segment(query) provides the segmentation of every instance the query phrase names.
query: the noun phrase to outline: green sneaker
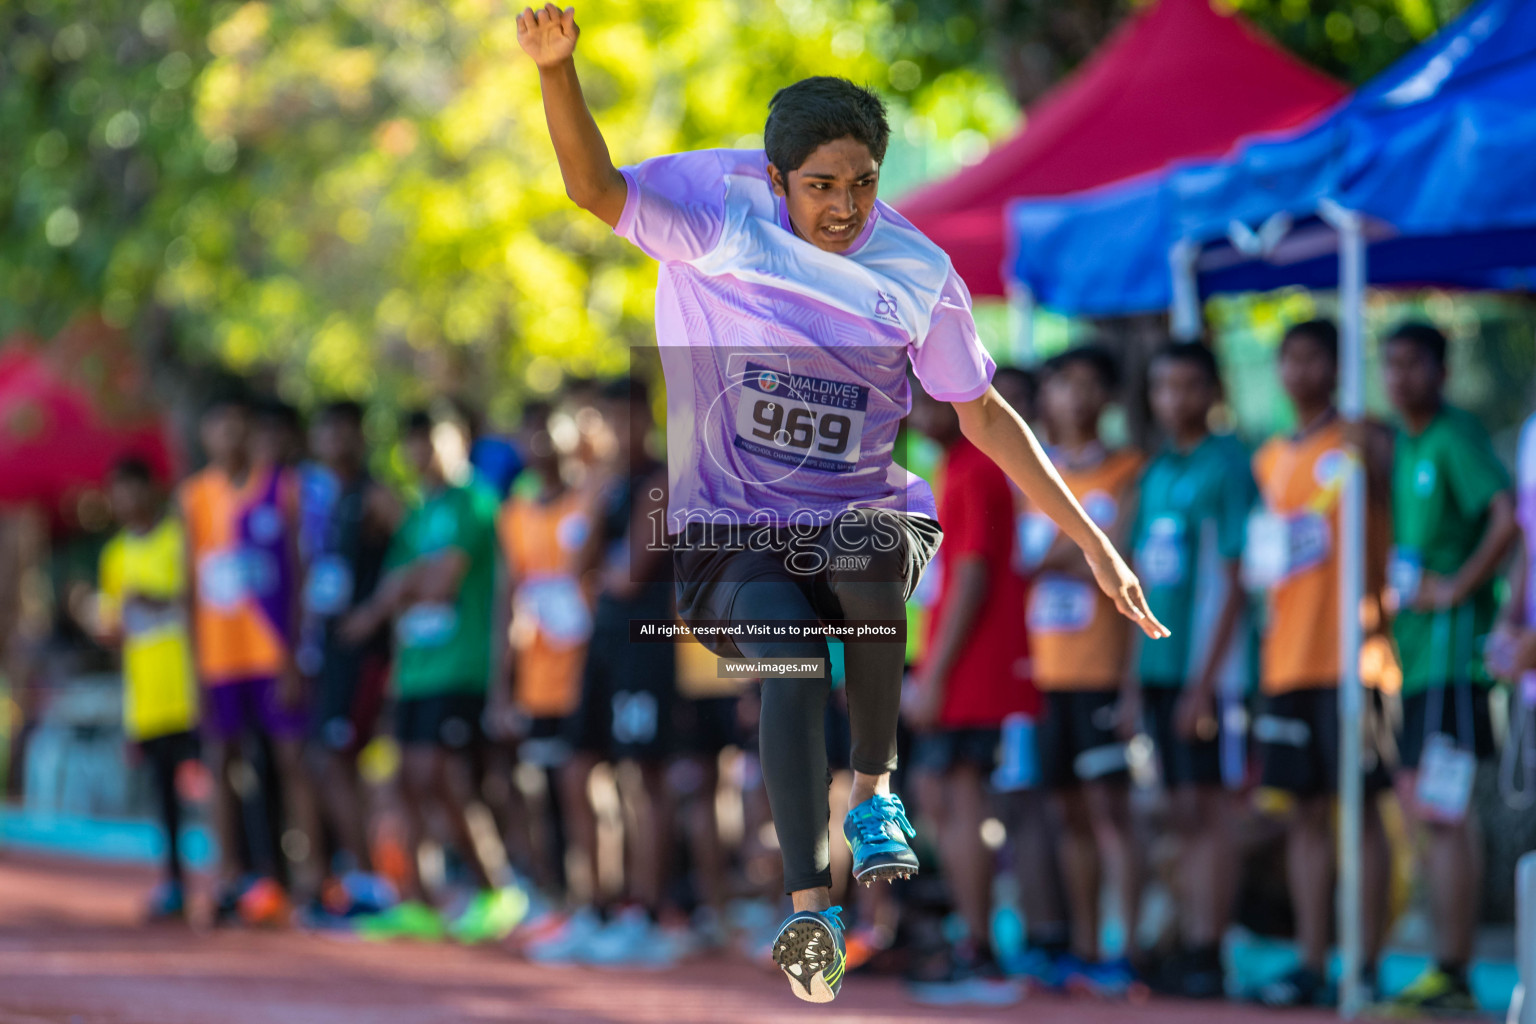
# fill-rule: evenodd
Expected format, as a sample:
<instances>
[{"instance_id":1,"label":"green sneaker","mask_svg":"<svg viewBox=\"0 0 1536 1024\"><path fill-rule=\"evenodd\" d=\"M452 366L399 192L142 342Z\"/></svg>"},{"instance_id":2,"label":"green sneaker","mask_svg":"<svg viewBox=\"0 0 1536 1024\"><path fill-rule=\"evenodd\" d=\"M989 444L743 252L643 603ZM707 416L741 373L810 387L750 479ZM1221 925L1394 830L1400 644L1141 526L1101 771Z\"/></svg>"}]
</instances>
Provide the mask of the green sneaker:
<instances>
[{"instance_id":1,"label":"green sneaker","mask_svg":"<svg viewBox=\"0 0 1536 1024\"><path fill-rule=\"evenodd\" d=\"M1433 1013L1455 1013L1476 1012L1479 1008L1464 976L1460 977L1451 974L1435 966L1431 966L1388 1004L1391 1010L1402 1012Z\"/></svg>"},{"instance_id":2,"label":"green sneaker","mask_svg":"<svg viewBox=\"0 0 1536 1024\"><path fill-rule=\"evenodd\" d=\"M394 939L412 939L429 942L442 941L446 935L446 930L440 914L429 905L418 901L406 901L380 913L360 918L356 924L357 935L371 941L384 941Z\"/></svg>"},{"instance_id":3,"label":"green sneaker","mask_svg":"<svg viewBox=\"0 0 1536 1024\"><path fill-rule=\"evenodd\" d=\"M476 895L461 915L448 925L448 932L453 939L463 944L477 944L500 941L509 936L526 915L529 908L529 898L521 888L509 887L483 891Z\"/></svg>"}]
</instances>

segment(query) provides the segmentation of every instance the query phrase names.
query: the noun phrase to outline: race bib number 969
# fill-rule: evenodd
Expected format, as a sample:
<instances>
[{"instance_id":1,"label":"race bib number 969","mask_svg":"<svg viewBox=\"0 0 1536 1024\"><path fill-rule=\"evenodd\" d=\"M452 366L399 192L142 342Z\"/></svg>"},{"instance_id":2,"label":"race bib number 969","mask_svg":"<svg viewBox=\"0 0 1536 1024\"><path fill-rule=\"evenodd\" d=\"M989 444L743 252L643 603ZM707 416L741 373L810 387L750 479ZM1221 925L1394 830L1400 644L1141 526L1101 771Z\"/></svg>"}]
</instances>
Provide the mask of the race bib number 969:
<instances>
[{"instance_id":1,"label":"race bib number 969","mask_svg":"<svg viewBox=\"0 0 1536 1024\"><path fill-rule=\"evenodd\" d=\"M742 450L777 462L829 472L850 472L857 466L869 392L866 386L793 374L749 362L736 410L734 446Z\"/></svg>"}]
</instances>

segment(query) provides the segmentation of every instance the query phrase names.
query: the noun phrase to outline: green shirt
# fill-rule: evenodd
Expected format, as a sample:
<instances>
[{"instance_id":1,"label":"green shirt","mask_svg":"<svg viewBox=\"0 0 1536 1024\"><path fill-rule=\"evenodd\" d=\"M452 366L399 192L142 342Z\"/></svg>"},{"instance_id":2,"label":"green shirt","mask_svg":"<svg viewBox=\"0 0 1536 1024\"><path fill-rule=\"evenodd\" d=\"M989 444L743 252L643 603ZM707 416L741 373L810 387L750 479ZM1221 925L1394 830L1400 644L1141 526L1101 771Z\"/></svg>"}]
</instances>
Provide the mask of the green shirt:
<instances>
[{"instance_id":1,"label":"green shirt","mask_svg":"<svg viewBox=\"0 0 1536 1024\"><path fill-rule=\"evenodd\" d=\"M1491 630L1496 609L1493 580L1484 583L1466 602L1440 613L1407 610L1424 571L1447 577L1459 571L1484 537L1492 499L1511 487L1509 475L1495 454L1489 435L1472 415L1446 405L1419 435L1411 435L1400 425L1396 433L1392 486L1394 543L1389 577L1403 607L1394 620L1394 632L1402 663L1404 695L1468 678L1485 686L1490 682L1480 659L1482 640Z\"/></svg>"},{"instance_id":2,"label":"green shirt","mask_svg":"<svg viewBox=\"0 0 1536 1024\"><path fill-rule=\"evenodd\" d=\"M1221 608L1229 588L1228 563L1242 556L1248 514L1257 494L1246 447L1231 435L1209 435L1186 453L1167 448L1148 465L1142 477L1139 504L1130 539L1137 570L1152 611L1172 632L1170 638L1141 641L1139 671L1144 687L1181 687L1194 681L1208 657ZM1246 614L1231 642L1218 677L1219 693L1242 694L1256 673L1253 627Z\"/></svg>"},{"instance_id":3,"label":"green shirt","mask_svg":"<svg viewBox=\"0 0 1536 1024\"><path fill-rule=\"evenodd\" d=\"M430 495L410 513L391 544L386 567L392 569L451 550L461 551L469 563L453 603L420 603L404 611L396 625L395 689L397 696L408 699L454 693L485 694L490 676L497 552L495 529L496 503L490 491L475 485L446 487Z\"/></svg>"}]
</instances>

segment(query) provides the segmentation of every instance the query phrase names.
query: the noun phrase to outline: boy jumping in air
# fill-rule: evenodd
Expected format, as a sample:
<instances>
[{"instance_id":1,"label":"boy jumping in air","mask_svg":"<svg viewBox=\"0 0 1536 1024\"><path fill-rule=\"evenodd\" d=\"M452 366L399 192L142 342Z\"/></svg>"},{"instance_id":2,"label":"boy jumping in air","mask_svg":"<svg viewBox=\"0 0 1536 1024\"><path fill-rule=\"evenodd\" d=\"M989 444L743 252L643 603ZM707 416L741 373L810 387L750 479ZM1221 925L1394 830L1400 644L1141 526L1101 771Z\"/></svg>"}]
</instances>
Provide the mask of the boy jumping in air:
<instances>
[{"instance_id":1,"label":"boy jumping in air","mask_svg":"<svg viewBox=\"0 0 1536 1024\"><path fill-rule=\"evenodd\" d=\"M911 401L905 375L910 364L929 395L954 404L965 436L1004 469L1085 551L1098 583L1153 638L1167 634L1148 609L1134 574L1063 486L1028 429L991 387L992 362L979 342L967 292L945 254L875 196L890 129L878 97L840 78L810 78L781 90L771 102L763 150L709 150L664 156L622 170L615 166L582 95L573 57L579 32L573 10L550 6L518 16L519 43L539 67L547 122L569 196L661 263L656 325L668 395L669 505L659 542L673 548L679 613L689 623L753 620L785 623L780 632L713 636L709 646L720 655L826 659L826 639L792 632L806 622L895 622L941 536L929 487L893 463L895 435ZM795 911L782 926L772 954L802 1000L829 1002L840 988L845 962L841 923L830 903L827 767L823 725L829 680L775 675L764 684L760 728L762 767ZM846 671L854 778L844 830L859 880L910 875L918 866L903 805L891 791L905 643L847 643Z\"/></svg>"}]
</instances>

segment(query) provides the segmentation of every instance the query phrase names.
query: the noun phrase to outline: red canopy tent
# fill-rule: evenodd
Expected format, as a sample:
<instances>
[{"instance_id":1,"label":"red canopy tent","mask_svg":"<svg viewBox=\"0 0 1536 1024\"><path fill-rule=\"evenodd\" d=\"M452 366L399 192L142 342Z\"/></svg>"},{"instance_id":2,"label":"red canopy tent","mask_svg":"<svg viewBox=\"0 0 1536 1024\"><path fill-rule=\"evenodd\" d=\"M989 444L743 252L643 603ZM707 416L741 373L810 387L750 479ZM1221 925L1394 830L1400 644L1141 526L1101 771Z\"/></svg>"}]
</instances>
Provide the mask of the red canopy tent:
<instances>
[{"instance_id":1,"label":"red canopy tent","mask_svg":"<svg viewBox=\"0 0 1536 1024\"><path fill-rule=\"evenodd\" d=\"M163 421L152 407L138 370L126 356L127 344L117 333L93 318L76 322L46 345L24 336L9 338L0 348L0 504L36 503L68 521L70 510L62 506L81 492L100 485L115 462L129 454L145 459L161 479L170 480L173 464Z\"/></svg>"},{"instance_id":2,"label":"red canopy tent","mask_svg":"<svg viewBox=\"0 0 1536 1024\"><path fill-rule=\"evenodd\" d=\"M901 213L950 254L955 267L975 295L1003 296L1004 204L1012 198L1069 194L1146 172L1177 158L1219 155L1246 133L1295 127L1345 97L1346 87L1303 64L1236 17L1215 12L1208 0L1160 0L1119 27L1091 59L1029 110L1025 128L978 163L942 181L926 185L896 204Z\"/></svg>"}]
</instances>

